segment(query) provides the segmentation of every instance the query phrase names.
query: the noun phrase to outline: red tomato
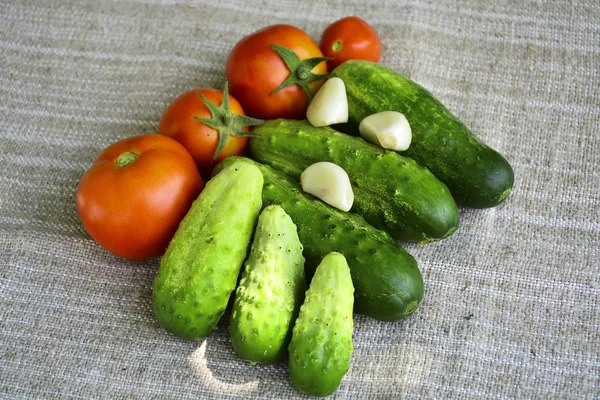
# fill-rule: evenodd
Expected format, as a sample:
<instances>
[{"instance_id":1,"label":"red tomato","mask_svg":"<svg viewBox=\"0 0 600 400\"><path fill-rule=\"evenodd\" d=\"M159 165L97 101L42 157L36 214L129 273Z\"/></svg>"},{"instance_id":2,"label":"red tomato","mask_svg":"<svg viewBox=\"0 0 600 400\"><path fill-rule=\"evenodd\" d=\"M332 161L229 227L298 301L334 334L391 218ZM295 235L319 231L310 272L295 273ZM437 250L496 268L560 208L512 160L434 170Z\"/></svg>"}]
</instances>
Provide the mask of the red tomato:
<instances>
[{"instance_id":1,"label":"red tomato","mask_svg":"<svg viewBox=\"0 0 600 400\"><path fill-rule=\"evenodd\" d=\"M231 92L240 102L247 114L253 117L265 119L285 118L294 119L300 119L304 118L309 101L309 97L304 89L297 84L292 84L274 94L272 94L292 73L294 78L298 75L297 70L291 72L282 58L270 45L277 45L282 46L294 52L301 61L313 58L323 57L321 51L318 46L309 35L300 29L289 25L273 25L260 30L245 37L235 45L229 56L226 67L226 77L229 83ZM321 62L309 70L314 74L325 74L327 70L326 62ZM313 95L322 84L322 80L309 82L310 78L305 82Z\"/></svg>"},{"instance_id":2,"label":"red tomato","mask_svg":"<svg viewBox=\"0 0 600 400\"><path fill-rule=\"evenodd\" d=\"M208 172L222 159L229 156L241 154L247 143L247 137L229 134L224 146L214 161L213 160L218 146L220 134L217 130L194 118L198 117L210 119L212 114L199 95L203 95L208 101L216 106L221 106L224 98L224 91L206 88L200 88L181 94L165 109L158 126L158 133L175 139L183 145L193 157L200 171ZM228 96L230 110L233 114L245 115L241 105L234 97ZM247 127L240 127L243 131L247 131Z\"/></svg>"},{"instance_id":3,"label":"red tomato","mask_svg":"<svg viewBox=\"0 0 600 400\"><path fill-rule=\"evenodd\" d=\"M355 16L351 16L339 20L333 23L326 28L322 35L320 43L320 47L324 55L333 59L327 62L330 70L332 70L344 61L357 59L378 62L381 55L381 43L377 32L365 21Z\"/></svg>"},{"instance_id":4,"label":"red tomato","mask_svg":"<svg viewBox=\"0 0 600 400\"><path fill-rule=\"evenodd\" d=\"M76 203L79 215L86 230L95 241L109 251L119 256L131 259L144 259L162 255L181 221L204 186L202 179L192 158L184 147L173 139L155 134L150 134L128 138L112 144L103 151L82 178L76 190Z\"/></svg>"}]
</instances>

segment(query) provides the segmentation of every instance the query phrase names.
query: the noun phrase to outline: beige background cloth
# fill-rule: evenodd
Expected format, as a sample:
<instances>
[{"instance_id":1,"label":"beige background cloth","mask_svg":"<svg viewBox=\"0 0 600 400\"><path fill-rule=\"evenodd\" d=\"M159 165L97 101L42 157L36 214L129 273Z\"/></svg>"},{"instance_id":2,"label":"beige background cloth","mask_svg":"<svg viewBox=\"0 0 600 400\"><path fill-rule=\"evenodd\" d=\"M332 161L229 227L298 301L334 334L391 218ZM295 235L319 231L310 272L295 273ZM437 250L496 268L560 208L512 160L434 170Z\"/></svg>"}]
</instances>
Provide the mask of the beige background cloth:
<instances>
[{"instance_id":1,"label":"beige background cloth","mask_svg":"<svg viewBox=\"0 0 600 400\"><path fill-rule=\"evenodd\" d=\"M487 143L505 155L514 168L517 183L508 201L493 210L461 209L461 226L455 236L434 244L404 246L419 261L427 291L419 311L400 323L383 323L356 315L352 366L334 398L403 398L596 399L600 397L600 197L598 188L600 159L600 4L596 1L428 1L182 1L5 1L0 2L0 342L0 398L302 398L290 383L286 363L253 367L233 354L225 319L207 340L189 343L168 334L155 324L150 306L151 284L160 260L130 262L111 255L89 239L77 216L73 194L80 178L104 146L126 137L156 131L161 112L176 95L196 87L222 87L225 64L229 51L242 36L273 23L289 23L304 29L317 41L327 24L346 15L359 15L373 25L383 40L382 64L401 72L429 89Z\"/></svg>"}]
</instances>

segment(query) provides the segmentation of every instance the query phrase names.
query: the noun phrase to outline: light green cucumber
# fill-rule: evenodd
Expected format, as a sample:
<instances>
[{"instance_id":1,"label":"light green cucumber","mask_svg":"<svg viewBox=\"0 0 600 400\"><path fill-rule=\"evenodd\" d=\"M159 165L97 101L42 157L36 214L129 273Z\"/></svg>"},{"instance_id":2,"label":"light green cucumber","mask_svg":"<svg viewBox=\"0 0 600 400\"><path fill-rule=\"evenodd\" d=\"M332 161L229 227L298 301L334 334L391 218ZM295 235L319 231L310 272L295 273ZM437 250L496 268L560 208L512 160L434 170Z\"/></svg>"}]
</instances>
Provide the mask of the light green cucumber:
<instances>
[{"instance_id":1,"label":"light green cucumber","mask_svg":"<svg viewBox=\"0 0 600 400\"><path fill-rule=\"evenodd\" d=\"M255 166L242 162L231 164L210 180L181 223L163 257L153 285L153 308L155 317L159 325L171 332L186 339L197 340L206 337L216 325L226 308L230 295L234 290L240 270L246 255L256 221L262 205L261 195L263 184L262 172Z\"/></svg>"},{"instance_id":2,"label":"light green cucumber","mask_svg":"<svg viewBox=\"0 0 600 400\"><path fill-rule=\"evenodd\" d=\"M289 346L289 371L292 382L296 388L305 393L316 396L326 396L332 394L339 386L349 367L353 346L352 342L354 289L348 265L343 254L333 252L325 256L317 268L294 326L292 339Z\"/></svg>"},{"instance_id":3,"label":"light green cucumber","mask_svg":"<svg viewBox=\"0 0 600 400\"><path fill-rule=\"evenodd\" d=\"M291 337L293 324L303 300L306 289L303 249L297 234L297 228L292 220L280 206L270 205L263 210L259 217L250 254L237 289L229 327L233 348L239 356L253 363L269 364L282 360L287 354L287 346Z\"/></svg>"}]
</instances>

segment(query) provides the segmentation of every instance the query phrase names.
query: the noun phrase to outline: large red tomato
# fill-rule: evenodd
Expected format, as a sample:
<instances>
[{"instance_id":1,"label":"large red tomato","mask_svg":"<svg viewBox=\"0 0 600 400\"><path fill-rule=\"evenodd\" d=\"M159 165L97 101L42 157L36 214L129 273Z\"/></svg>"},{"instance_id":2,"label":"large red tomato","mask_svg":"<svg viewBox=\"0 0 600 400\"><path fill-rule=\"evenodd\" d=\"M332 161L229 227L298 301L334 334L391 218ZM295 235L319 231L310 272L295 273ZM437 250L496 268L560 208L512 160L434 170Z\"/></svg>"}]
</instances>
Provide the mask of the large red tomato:
<instances>
[{"instance_id":1,"label":"large red tomato","mask_svg":"<svg viewBox=\"0 0 600 400\"><path fill-rule=\"evenodd\" d=\"M258 123L246 117L243 109L239 102L233 97L228 95L227 89L223 91L209 88L200 88L182 94L170 103L162 115L158 128L158 133L175 139L187 149L194 159L200 171L208 173L219 161L226 157L241 154L247 143L246 133L248 125ZM206 104L201 96L211 104ZM196 118L201 117L203 121Z\"/></svg>"},{"instance_id":2,"label":"large red tomato","mask_svg":"<svg viewBox=\"0 0 600 400\"><path fill-rule=\"evenodd\" d=\"M119 256L131 259L143 259L162 255L181 221L205 185L192 158L184 147L173 139L158 134L150 134L128 138L112 144L103 151L82 178L76 190L76 203L79 215L85 228L93 239L106 249Z\"/></svg>"},{"instance_id":3,"label":"large red tomato","mask_svg":"<svg viewBox=\"0 0 600 400\"><path fill-rule=\"evenodd\" d=\"M294 119L304 119L309 100L307 90L313 95L323 83L324 76L327 72L327 66L319 47L307 33L296 27L288 25L274 25L262 29L245 37L236 44L229 56L226 67L226 75L232 95L239 100L247 114L253 117L265 119L285 118ZM274 93L283 83L286 87ZM280 46L279 50L272 45Z\"/></svg>"},{"instance_id":4,"label":"large red tomato","mask_svg":"<svg viewBox=\"0 0 600 400\"><path fill-rule=\"evenodd\" d=\"M331 71L340 64L348 60L366 60L375 62L379 61L381 54L381 43L377 33L366 21L354 16L350 16L337 21L328 26L323 33L320 42L320 47L324 55L333 58L326 63Z\"/></svg>"}]
</instances>

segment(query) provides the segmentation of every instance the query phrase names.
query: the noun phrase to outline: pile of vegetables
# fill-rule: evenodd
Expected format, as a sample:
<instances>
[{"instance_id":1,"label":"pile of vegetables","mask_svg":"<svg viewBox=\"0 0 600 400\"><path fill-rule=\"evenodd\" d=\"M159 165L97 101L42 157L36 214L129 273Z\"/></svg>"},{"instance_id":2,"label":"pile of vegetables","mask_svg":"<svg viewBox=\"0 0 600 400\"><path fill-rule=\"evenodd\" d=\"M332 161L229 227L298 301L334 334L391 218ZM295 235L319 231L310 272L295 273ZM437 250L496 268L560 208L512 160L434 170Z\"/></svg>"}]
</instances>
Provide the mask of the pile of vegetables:
<instances>
[{"instance_id":1,"label":"pile of vegetables","mask_svg":"<svg viewBox=\"0 0 600 400\"><path fill-rule=\"evenodd\" d=\"M232 49L226 65L224 90L201 88L181 94L164 110L157 133L123 139L105 149L81 179L75 198L83 225L95 241L114 254L134 260L162 256L153 287L153 310L159 326L190 341L207 337L232 303L229 327L233 348L240 357L253 363L273 363L288 358L291 381L300 391L322 397L336 391L349 367L352 351L353 311L381 321L397 321L415 312L423 296L423 281L415 259L398 245L398 241L425 243L450 237L459 227L459 206L479 208L495 207L506 199L513 185L513 171L503 156L483 143L423 87L378 63L382 46L374 29L358 17L347 17L330 25L324 32L319 46L299 28L287 25L272 25L245 37Z\"/></svg>"}]
</instances>

